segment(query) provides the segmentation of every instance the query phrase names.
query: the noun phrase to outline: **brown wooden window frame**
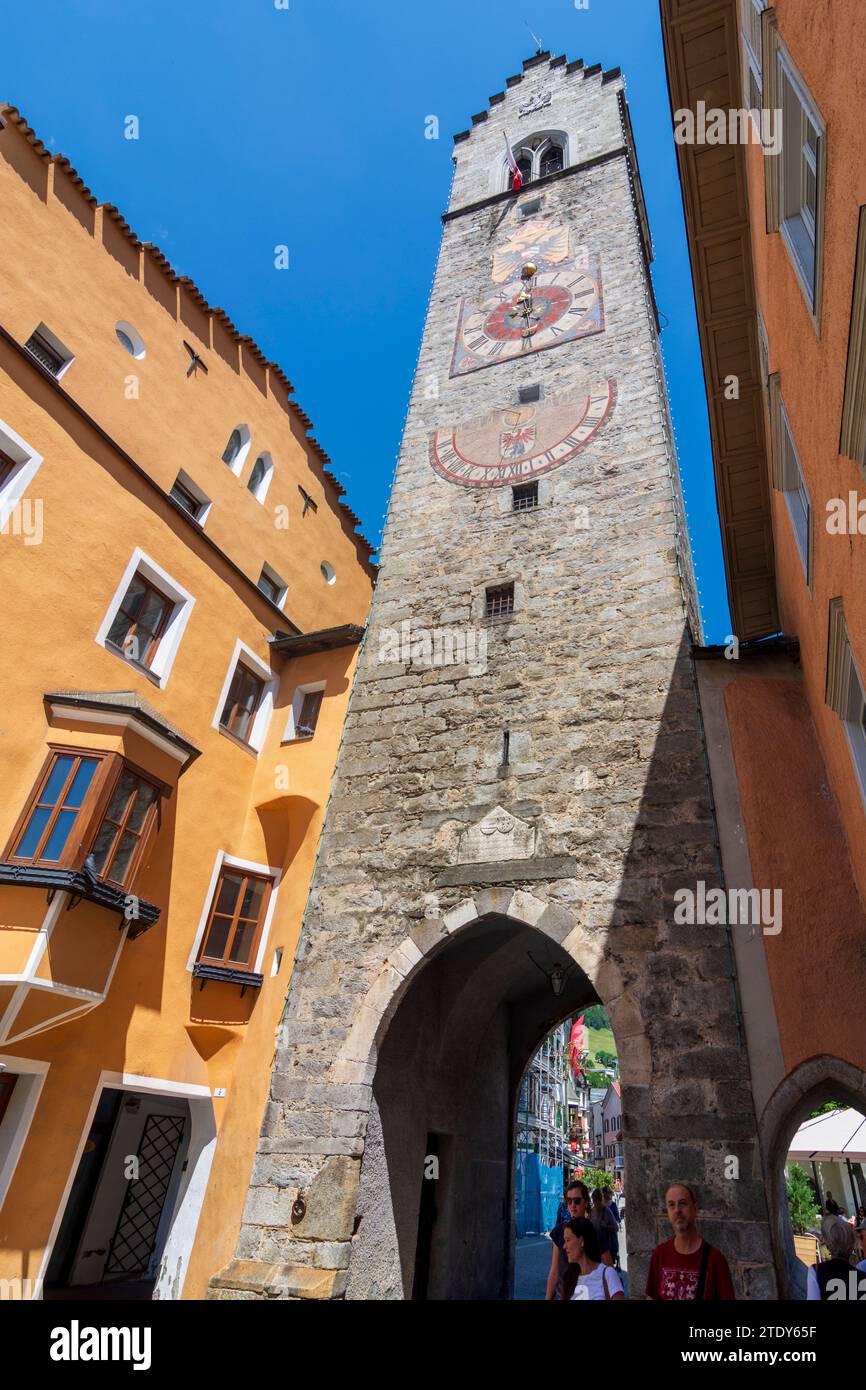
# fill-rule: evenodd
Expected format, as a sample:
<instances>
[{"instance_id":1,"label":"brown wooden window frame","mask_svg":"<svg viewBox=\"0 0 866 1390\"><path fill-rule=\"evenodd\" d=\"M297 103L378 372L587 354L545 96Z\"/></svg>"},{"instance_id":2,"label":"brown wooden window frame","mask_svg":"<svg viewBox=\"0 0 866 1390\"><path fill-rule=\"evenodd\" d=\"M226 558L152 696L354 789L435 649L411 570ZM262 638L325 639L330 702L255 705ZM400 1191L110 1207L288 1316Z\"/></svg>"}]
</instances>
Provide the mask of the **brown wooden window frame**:
<instances>
[{"instance_id":1,"label":"brown wooden window frame","mask_svg":"<svg viewBox=\"0 0 866 1390\"><path fill-rule=\"evenodd\" d=\"M3 854L3 861L8 864L71 870L81 869L103 825L110 802L125 771L156 788L158 795L148 810L139 835L139 841L122 882L103 873L96 875L103 881L128 890L134 882L149 849L155 827L160 817L162 801L171 794L171 788L118 753L63 744L51 743L39 774L16 822ZM62 757L77 759L61 790L66 792L71 785L82 759L97 761L97 767L73 822L62 851L57 859L47 860L41 856L63 804L62 798L53 804L54 809L37 843L38 853L21 856L15 852L21 841L51 776L57 760ZM116 836L113 851L119 843L120 836Z\"/></svg>"},{"instance_id":2,"label":"brown wooden window frame","mask_svg":"<svg viewBox=\"0 0 866 1390\"><path fill-rule=\"evenodd\" d=\"M219 727L221 731L248 747L252 747L249 737L266 691L267 683L264 678L253 670L239 658L233 669L228 689L219 720ZM242 733L238 733L229 726L239 708L243 708L236 694L233 702L233 689L241 673L257 685L258 691L255 702L248 712L248 721ZM232 710L227 721L225 712Z\"/></svg>"},{"instance_id":3,"label":"brown wooden window frame","mask_svg":"<svg viewBox=\"0 0 866 1390\"><path fill-rule=\"evenodd\" d=\"M207 920L197 957L198 964L215 966L251 974L255 973L254 968L274 887L274 879L266 873L251 871L224 862L220 868L208 911ZM241 883L226 939L223 955L219 957L207 954L207 945L216 915L224 917L229 914L216 912L223 883L227 877L239 878ZM257 919L241 918L239 910L242 905L247 883L251 880L259 881L266 885L261 901ZM240 924L248 924L255 921L255 928L246 963L230 960L230 951Z\"/></svg>"},{"instance_id":4,"label":"brown wooden window frame","mask_svg":"<svg viewBox=\"0 0 866 1390\"><path fill-rule=\"evenodd\" d=\"M298 717L296 738L309 740L314 737L321 713L325 692L324 687L316 690L303 691ZM304 720L304 712L308 701L316 701L311 724Z\"/></svg>"},{"instance_id":5,"label":"brown wooden window frame","mask_svg":"<svg viewBox=\"0 0 866 1390\"><path fill-rule=\"evenodd\" d=\"M153 662L171 619L178 606L177 601L166 593L137 569L130 578L129 583L113 615L105 641L107 649L117 654L132 665L148 671L152 670ZM144 657L130 655L126 650L126 645L139 628L138 620L133 620L125 636L123 645L116 643L109 635L120 615L131 617L123 607L131 589L137 581L161 600L164 606L156 626L151 635L151 640Z\"/></svg>"}]
</instances>

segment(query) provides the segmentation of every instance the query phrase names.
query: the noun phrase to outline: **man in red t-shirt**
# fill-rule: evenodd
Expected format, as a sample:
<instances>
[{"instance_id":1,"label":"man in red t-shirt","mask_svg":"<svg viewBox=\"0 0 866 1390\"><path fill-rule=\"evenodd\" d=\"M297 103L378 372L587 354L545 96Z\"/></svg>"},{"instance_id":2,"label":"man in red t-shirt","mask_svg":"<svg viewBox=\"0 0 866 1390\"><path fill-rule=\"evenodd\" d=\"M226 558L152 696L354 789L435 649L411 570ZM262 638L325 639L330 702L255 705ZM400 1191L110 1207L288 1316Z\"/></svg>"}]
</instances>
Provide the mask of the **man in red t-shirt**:
<instances>
[{"instance_id":1,"label":"man in red t-shirt","mask_svg":"<svg viewBox=\"0 0 866 1390\"><path fill-rule=\"evenodd\" d=\"M646 1290L647 1300L688 1301L718 1301L735 1299L729 1268L724 1256L701 1237L696 1226L698 1210L694 1192L688 1185L679 1183L669 1188L665 1195L667 1213L675 1234L672 1239L657 1246L652 1255Z\"/></svg>"}]
</instances>

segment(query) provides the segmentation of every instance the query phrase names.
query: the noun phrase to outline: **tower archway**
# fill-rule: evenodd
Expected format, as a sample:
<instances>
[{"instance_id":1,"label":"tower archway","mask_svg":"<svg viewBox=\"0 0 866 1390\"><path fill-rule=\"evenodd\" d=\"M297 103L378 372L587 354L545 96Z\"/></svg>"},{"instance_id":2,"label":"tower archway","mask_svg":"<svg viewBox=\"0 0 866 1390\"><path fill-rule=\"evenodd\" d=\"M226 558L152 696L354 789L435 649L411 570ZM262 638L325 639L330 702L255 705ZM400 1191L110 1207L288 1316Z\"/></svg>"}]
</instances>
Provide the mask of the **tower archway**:
<instances>
[{"instance_id":1,"label":"tower archway","mask_svg":"<svg viewBox=\"0 0 866 1390\"><path fill-rule=\"evenodd\" d=\"M418 961L384 1006L371 1057L375 1070L358 1200L358 1218L347 1292L348 1298L493 1299L510 1298L514 1255L514 1120L517 1093L529 1060L542 1038L564 1019L600 999L597 982L599 959L590 949L580 953L581 929L544 931L544 903L534 924L524 903L523 919L497 911L471 917ZM565 974L558 995L549 976L558 969Z\"/></svg>"}]
</instances>

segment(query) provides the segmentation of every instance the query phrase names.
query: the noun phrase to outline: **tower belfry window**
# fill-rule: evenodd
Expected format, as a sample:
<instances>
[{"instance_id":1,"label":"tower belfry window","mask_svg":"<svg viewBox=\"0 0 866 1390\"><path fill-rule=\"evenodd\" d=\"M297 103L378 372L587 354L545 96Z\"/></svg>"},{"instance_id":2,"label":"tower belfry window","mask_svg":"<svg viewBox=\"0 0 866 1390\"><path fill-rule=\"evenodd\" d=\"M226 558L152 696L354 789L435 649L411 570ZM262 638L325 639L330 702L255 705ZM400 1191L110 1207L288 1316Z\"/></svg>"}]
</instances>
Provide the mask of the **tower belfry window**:
<instances>
[{"instance_id":1,"label":"tower belfry window","mask_svg":"<svg viewBox=\"0 0 866 1390\"><path fill-rule=\"evenodd\" d=\"M556 145L551 145L546 148L539 159L539 174L542 178L561 171L564 167L562 147Z\"/></svg>"},{"instance_id":2,"label":"tower belfry window","mask_svg":"<svg viewBox=\"0 0 866 1390\"><path fill-rule=\"evenodd\" d=\"M525 155L517 159L517 164L521 174L524 185L532 181L533 175L533 164L531 156Z\"/></svg>"}]
</instances>

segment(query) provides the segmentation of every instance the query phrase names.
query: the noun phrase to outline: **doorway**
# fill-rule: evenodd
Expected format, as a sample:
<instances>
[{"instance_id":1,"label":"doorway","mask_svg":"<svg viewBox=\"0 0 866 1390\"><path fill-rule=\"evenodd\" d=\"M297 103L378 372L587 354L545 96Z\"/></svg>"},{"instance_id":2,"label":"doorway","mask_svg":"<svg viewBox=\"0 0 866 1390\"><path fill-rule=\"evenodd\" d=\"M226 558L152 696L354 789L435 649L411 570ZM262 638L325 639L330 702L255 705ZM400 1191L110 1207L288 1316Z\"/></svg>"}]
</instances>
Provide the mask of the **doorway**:
<instances>
[{"instance_id":1,"label":"doorway","mask_svg":"<svg viewBox=\"0 0 866 1390\"><path fill-rule=\"evenodd\" d=\"M78 1166L45 1277L45 1297L151 1298L176 1205L182 1174L186 1171L191 1128L190 1105L186 1099L106 1087L102 1090Z\"/></svg>"}]
</instances>

